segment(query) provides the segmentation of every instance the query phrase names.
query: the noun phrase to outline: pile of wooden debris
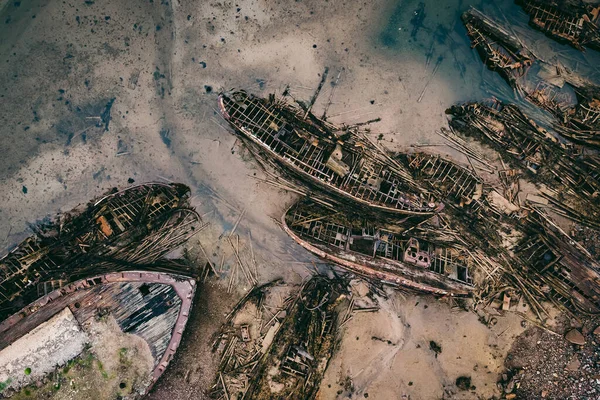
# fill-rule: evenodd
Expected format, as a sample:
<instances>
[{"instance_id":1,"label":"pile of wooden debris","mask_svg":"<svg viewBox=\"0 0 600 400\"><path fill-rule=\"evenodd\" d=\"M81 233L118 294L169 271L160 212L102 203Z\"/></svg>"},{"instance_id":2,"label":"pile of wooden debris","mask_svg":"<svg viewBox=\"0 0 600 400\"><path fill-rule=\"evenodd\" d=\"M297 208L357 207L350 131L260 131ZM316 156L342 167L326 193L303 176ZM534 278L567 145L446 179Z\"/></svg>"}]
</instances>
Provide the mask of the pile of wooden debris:
<instances>
[{"instance_id":1,"label":"pile of wooden debris","mask_svg":"<svg viewBox=\"0 0 600 400\"><path fill-rule=\"evenodd\" d=\"M57 216L55 220L34 227L36 233L26 239L0 260L0 321L36 299L75 280L108 272L131 269L185 273L186 267L164 260L154 265L157 260L181 245L201 229L200 217L189 205L189 189L186 185L153 183L136 186L122 191L114 190L88 205Z\"/></svg>"},{"instance_id":2,"label":"pile of wooden debris","mask_svg":"<svg viewBox=\"0 0 600 400\"><path fill-rule=\"evenodd\" d=\"M343 280L316 275L299 287L286 285L276 281L254 288L234 307L217 336L212 349L219 354L221 361L210 397L217 399L269 399L273 398L302 399L314 398L319 390L319 385L335 346L340 312L348 302L346 287Z\"/></svg>"}]
</instances>

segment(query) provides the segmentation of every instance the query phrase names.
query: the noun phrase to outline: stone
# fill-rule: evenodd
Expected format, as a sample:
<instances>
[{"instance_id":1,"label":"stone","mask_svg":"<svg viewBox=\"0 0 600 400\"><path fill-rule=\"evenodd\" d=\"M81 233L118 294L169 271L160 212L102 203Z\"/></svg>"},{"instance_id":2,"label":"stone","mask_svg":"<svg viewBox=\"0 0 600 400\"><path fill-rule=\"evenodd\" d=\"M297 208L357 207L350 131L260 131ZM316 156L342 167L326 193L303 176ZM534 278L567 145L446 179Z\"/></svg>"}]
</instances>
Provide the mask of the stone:
<instances>
[{"instance_id":1,"label":"stone","mask_svg":"<svg viewBox=\"0 0 600 400\"><path fill-rule=\"evenodd\" d=\"M565 336L565 339L571 343L578 345L584 345L585 343L585 339L583 335L579 330L575 329L571 329Z\"/></svg>"},{"instance_id":2,"label":"stone","mask_svg":"<svg viewBox=\"0 0 600 400\"><path fill-rule=\"evenodd\" d=\"M356 282L356 284L352 286L352 291L360 298L364 297L368 295L370 291L369 287L364 281L360 280L360 281Z\"/></svg>"},{"instance_id":3,"label":"stone","mask_svg":"<svg viewBox=\"0 0 600 400\"><path fill-rule=\"evenodd\" d=\"M595 328L593 332L594 335L600 335L600 326L599 326Z\"/></svg>"},{"instance_id":4,"label":"stone","mask_svg":"<svg viewBox=\"0 0 600 400\"><path fill-rule=\"evenodd\" d=\"M580 369L581 364L577 357L575 355L571 360L566 366L565 368L570 371L576 371Z\"/></svg>"}]
</instances>

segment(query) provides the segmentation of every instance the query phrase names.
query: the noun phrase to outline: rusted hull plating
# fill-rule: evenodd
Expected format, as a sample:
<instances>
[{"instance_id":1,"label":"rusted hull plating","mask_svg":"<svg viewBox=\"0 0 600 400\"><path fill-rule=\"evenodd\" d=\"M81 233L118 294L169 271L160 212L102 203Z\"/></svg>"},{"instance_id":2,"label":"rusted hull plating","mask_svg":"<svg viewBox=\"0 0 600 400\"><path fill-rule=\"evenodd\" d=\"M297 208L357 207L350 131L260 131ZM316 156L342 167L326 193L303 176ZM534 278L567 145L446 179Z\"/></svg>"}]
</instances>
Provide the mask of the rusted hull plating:
<instances>
[{"instance_id":1,"label":"rusted hull plating","mask_svg":"<svg viewBox=\"0 0 600 400\"><path fill-rule=\"evenodd\" d=\"M178 348L189 317L193 302L196 287L194 279L171 274L142 271L128 271L130 272L111 273L80 280L54 291L30 304L17 313L0 323L0 349L4 348L36 326L44 322L66 307L73 307L76 314L82 312L86 305L81 300L90 290L105 285L124 283L136 283L168 285L174 289L179 299L179 310L171 330L167 332L168 336L168 342L162 354L156 354L155 366L144 394L148 392L167 368ZM90 306L95 309L95 303ZM82 302L80 306L78 300Z\"/></svg>"},{"instance_id":2,"label":"rusted hull plating","mask_svg":"<svg viewBox=\"0 0 600 400\"><path fill-rule=\"evenodd\" d=\"M304 121L297 115L298 111L283 102L274 101L270 102L248 95L244 92L235 92L229 97L221 94L218 101L221 114L243 138L250 140L267 154L302 180L343 199L348 200L373 210L397 214L426 216L433 214L440 205L433 202L431 198L425 198L421 190L411 182L410 175L399 166L390 161L387 156L366 141L360 140L350 132L334 132L335 128L322 121Z\"/></svg>"}]
</instances>

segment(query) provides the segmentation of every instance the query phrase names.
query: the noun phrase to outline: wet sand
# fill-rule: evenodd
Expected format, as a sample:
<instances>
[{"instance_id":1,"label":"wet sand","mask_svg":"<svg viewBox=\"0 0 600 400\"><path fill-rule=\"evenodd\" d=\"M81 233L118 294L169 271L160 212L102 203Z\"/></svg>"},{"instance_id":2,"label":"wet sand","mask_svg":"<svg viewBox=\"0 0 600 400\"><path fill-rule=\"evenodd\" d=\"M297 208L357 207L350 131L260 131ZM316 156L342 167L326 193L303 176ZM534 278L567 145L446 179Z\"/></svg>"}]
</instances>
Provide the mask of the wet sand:
<instances>
[{"instance_id":1,"label":"wet sand","mask_svg":"<svg viewBox=\"0 0 600 400\"><path fill-rule=\"evenodd\" d=\"M309 99L326 65L331 69L328 82L314 108L319 116L331 96L332 102L327 113L331 122L349 124L381 116L382 121L372 126L374 138L382 133L385 146L405 150L412 144L443 143L435 131L446 124L445 109L453 103L492 94L487 87L506 94L504 81L485 69L470 48L458 15L469 5L455 0L438 6L433 0L425 2L426 17L415 33L411 21L419 1L285 1L241 0L235 3L135 0L124 2L34 0L0 3L0 132L0 246L5 252L30 233L28 225L83 203L114 186L126 186L128 181L178 181L192 186L193 203L211 226L188 244L197 255L199 239L215 265L224 264L223 279L235 259L223 234L231 230L241 213L245 212L236 229L247 255L251 238L261 283L279 276L297 283L313 269L307 262L318 261L288 238L273 219L278 219L295 197L252 179L265 175L216 113L217 92L240 87L257 94L281 93L287 84L296 98ZM491 331L471 313L453 312L442 302L397 296L388 312L362 316L348 324L340 352L332 363L328 378L333 390L339 377L350 375L363 393L371 393L373 398L408 395L413 399L439 397L460 373L471 375L478 394L488 396L495 393L494 382L519 319L506 317ZM226 279L210 282L200 297L180 353L150 398L201 398L214 367L206 346L227 309L249 286L240 280L233 295L225 294ZM115 99L108 131L95 126L96 117L111 97ZM392 338L394 352L383 353L384 345L370 340L372 334ZM444 352L434 359L423 344L432 339L442 344ZM431 148L465 162L460 155L445 146ZM360 354L385 354L385 360L362 358ZM369 370L385 364L385 371L379 376ZM381 325L381 332L370 332L374 324ZM501 325L508 329L499 340Z\"/></svg>"}]
</instances>

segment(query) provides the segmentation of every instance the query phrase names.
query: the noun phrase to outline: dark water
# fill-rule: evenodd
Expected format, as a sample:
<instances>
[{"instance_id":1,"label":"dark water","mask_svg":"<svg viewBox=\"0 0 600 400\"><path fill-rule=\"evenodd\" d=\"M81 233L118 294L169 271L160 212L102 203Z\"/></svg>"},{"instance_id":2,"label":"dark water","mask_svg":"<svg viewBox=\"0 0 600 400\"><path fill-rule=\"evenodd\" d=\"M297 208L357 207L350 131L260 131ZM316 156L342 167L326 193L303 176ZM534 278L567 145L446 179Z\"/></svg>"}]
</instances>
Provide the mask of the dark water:
<instances>
[{"instance_id":1,"label":"dark water","mask_svg":"<svg viewBox=\"0 0 600 400\"><path fill-rule=\"evenodd\" d=\"M585 52L581 52L567 45L561 44L528 26L529 16L512 1L476 1L450 0L446 1L426 0L401 0L396 3L377 40L380 44L399 58L410 57L422 63L432 73L438 63L437 76L445 80L456 97L456 102L479 100L493 96L501 100L517 103L539 120L548 120L548 116L520 98L498 74L485 68L477 53L471 49L466 30L460 18L461 14L472 6L478 9L510 30L540 59L553 64L559 62L569 69L596 83L600 82L600 53L590 49ZM536 74L535 67L528 74Z\"/></svg>"}]
</instances>

